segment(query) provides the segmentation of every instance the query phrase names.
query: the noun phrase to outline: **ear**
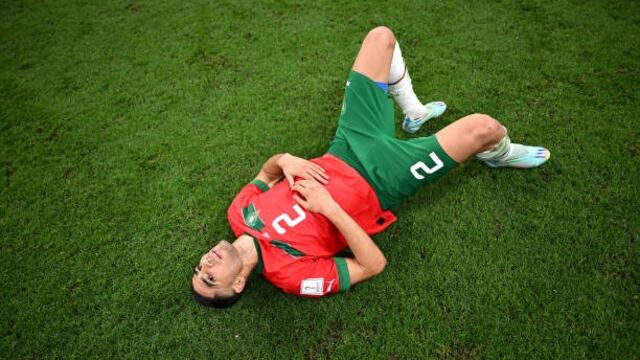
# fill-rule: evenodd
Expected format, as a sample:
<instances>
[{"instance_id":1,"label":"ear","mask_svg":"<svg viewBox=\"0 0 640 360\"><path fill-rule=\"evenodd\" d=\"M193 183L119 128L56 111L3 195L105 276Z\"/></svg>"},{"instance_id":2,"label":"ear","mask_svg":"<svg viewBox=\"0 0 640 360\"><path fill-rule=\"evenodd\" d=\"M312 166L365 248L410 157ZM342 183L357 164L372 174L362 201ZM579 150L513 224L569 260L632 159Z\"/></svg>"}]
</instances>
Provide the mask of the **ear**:
<instances>
[{"instance_id":1,"label":"ear","mask_svg":"<svg viewBox=\"0 0 640 360\"><path fill-rule=\"evenodd\" d=\"M246 277L242 276L237 276L232 285L232 289L233 289L235 293L239 293L243 291L245 287L246 283Z\"/></svg>"}]
</instances>

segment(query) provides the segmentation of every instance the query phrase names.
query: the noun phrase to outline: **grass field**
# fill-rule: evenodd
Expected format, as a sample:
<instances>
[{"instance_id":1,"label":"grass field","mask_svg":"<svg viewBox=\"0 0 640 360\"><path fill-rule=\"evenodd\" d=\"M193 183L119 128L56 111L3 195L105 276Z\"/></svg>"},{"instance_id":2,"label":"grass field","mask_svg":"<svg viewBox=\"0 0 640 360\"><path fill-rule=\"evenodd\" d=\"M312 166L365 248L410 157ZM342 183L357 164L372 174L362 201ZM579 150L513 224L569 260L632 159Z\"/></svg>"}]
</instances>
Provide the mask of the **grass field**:
<instances>
[{"instance_id":1,"label":"grass field","mask_svg":"<svg viewBox=\"0 0 640 360\"><path fill-rule=\"evenodd\" d=\"M322 2L301 5L290 1L259 2L173 1L1 1L0 22L0 314L1 358L305 358L407 359L430 358L551 358L640 359L640 197L638 186L640 179L640 3L636 1L508 1ZM471 112L488 113L505 123L514 140L549 147L553 158L541 168L530 171L492 170L470 160L439 182L425 188L395 211L400 220L376 240L390 263L383 274L340 295L319 300L289 297L256 276L237 305L222 312L201 307L190 298L189 278L196 261L214 242L232 235L226 221L226 207L242 185L251 180L268 156L284 151L308 158L323 155L336 128L345 78L363 37L371 27L382 24L392 27L401 43L417 92L423 100L445 100L450 107L444 117L425 126L418 135L426 135Z\"/></svg>"}]
</instances>

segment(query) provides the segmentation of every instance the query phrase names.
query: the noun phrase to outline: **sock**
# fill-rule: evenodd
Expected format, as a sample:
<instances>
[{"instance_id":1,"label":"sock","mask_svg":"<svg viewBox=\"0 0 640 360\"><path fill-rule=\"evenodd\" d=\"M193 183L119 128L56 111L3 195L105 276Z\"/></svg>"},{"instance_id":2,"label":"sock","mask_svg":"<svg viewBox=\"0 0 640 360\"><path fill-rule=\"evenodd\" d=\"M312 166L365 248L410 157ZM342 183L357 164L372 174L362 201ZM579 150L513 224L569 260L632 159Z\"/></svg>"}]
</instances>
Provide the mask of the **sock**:
<instances>
[{"instance_id":1,"label":"sock","mask_svg":"<svg viewBox=\"0 0 640 360\"><path fill-rule=\"evenodd\" d=\"M396 41L395 47L392 58L389 75L389 92L400 107L405 115L412 119L416 119L422 117L427 112L424 106L418 99L413 89L411 80L402 55L398 42Z\"/></svg>"},{"instance_id":2,"label":"sock","mask_svg":"<svg viewBox=\"0 0 640 360\"><path fill-rule=\"evenodd\" d=\"M492 149L476 154L476 157L484 162L488 166L493 168L502 167L509 167L525 169L537 167L546 162L550 157L550 153L548 149L542 147L519 144L512 143L505 130L505 135Z\"/></svg>"},{"instance_id":3,"label":"sock","mask_svg":"<svg viewBox=\"0 0 640 360\"><path fill-rule=\"evenodd\" d=\"M476 157L481 160L487 161L488 160L503 160L509 157L511 153L512 149L511 141L507 133L507 129L503 127L505 131L505 135L493 148L483 152L476 154Z\"/></svg>"}]
</instances>

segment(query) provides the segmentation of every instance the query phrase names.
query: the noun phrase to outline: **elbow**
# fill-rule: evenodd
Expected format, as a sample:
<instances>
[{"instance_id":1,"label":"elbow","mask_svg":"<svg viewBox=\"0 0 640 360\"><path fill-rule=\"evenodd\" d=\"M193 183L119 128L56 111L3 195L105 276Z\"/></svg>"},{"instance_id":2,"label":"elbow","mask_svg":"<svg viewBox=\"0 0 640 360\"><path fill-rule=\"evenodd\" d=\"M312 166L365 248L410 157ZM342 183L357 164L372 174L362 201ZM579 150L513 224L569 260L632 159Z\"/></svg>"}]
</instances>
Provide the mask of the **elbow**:
<instances>
[{"instance_id":1,"label":"elbow","mask_svg":"<svg viewBox=\"0 0 640 360\"><path fill-rule=\"evenodd\" d=\"M372 276L378 275L379 274L383 272L386 267L387 263L386 257L382 256L371 269Z\"/></svg>"}]
</instances>

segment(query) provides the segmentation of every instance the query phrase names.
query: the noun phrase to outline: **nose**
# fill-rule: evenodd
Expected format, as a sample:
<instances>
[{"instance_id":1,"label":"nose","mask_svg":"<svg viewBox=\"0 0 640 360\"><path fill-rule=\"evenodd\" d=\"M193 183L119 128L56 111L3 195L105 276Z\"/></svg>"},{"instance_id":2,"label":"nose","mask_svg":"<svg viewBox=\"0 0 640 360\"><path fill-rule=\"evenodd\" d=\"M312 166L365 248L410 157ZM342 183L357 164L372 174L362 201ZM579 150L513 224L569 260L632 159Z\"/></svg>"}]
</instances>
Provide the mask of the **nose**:
<instances>
[{"instance_id":1,"label":"nose","mask_svg":"<svg viewBox=\"0 0 640 360\"><path fill-rule=\"evenodd\" d=\"M198 264L202 267L206 266L205 265L209 266L212 265L212 264L209 257L209 253L206 253L201 259L200 264Z\"/></svg>"}]
</instances>

